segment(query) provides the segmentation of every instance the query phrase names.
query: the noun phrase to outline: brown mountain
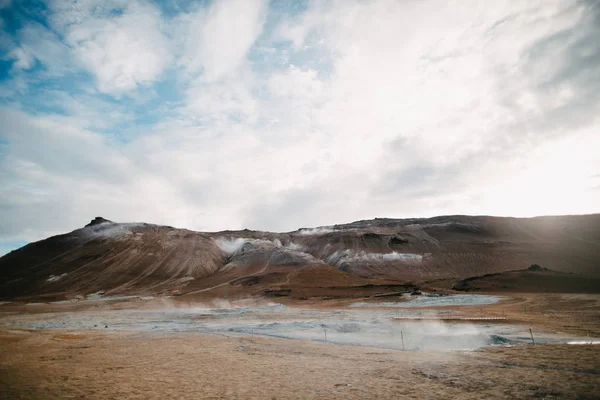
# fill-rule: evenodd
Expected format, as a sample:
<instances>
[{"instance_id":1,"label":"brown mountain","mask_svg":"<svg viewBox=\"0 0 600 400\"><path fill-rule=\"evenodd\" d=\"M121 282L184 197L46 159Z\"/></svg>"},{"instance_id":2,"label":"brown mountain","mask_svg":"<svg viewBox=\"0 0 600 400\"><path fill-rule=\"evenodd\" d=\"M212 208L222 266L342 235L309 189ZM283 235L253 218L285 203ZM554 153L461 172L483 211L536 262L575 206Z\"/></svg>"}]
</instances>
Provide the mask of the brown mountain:
<instances>
[{"instance_id":1,"label":"brown mountain","mask_svg":"<svg viewBox=\"0 0 600 400\"><path fill-rule=\"evenodd\" d=\"M174 293L199 296L272 295L292 295L298 298L317 296L348 296L394 292L410 289L405 283L447 279L458 281L465 278L522 269L536 263L550 270L586 277L600 277L600 214L589 215L516 218L477 216L445 216L423 219L376 219L284 233L274 233L248 230L206 233L142 223L115 223L99 217L83 228L27 245L0 258L0 299L36 296L67 297L103 291L107 294L157 294Z\"/></svg>"}]
</instances>

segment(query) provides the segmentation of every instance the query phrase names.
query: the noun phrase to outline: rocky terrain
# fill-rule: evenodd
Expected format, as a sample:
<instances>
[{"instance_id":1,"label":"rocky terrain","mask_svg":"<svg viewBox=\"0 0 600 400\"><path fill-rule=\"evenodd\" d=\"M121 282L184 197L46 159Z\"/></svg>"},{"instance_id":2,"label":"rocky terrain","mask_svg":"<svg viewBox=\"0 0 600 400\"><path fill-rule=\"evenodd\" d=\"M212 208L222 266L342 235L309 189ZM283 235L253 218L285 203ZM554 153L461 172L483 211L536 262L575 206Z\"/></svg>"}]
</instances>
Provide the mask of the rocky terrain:
<instances>
[{"instance_id":1,"label":"rocky terrain","mask_svg":"<svg viewBox=\"0 0 600 400\"><path fill-rule=\"evenodd\" d=\"M438 281L458 284L457 289L469 290L467 278L525 269L534 263L556 272L567 274L577 282L573 290L577 292L582 279L600 277L600 214L593 215L516 218L476 216L446 216L424 219L377 219L283 233L244 230L206 233L142 223L117 223L98 217L83 228L27 245L0 258L0 299L35 297L60 299L99 293L104 295L157 294L192 296L244 296L248 295L291 296L299 299L315 297L355 297L367 295L386 295L415 290L414 284L433 284ZM557 283L552 291L571 291ZM586 293L593 290L594 285L584 285Z\"/></svg>"}]
</instances>

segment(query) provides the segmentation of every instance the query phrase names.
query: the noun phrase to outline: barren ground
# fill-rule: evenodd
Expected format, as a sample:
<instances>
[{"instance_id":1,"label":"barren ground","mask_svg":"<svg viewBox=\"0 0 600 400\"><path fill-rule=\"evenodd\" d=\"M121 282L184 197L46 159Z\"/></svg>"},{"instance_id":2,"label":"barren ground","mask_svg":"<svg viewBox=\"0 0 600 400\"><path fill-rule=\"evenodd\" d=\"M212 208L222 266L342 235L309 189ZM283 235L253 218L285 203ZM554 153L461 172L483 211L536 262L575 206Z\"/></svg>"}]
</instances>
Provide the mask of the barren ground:
<instances>
[{"instance_id":1,"label":"barren ground","mask_svg":"<svg viewBox=\"0 0 600 400\"><path fill-rule=\"evenodd\" d=\"M59 333L21 332L2 332L0 345L3 353L0 378L0 397L4 399L46 399L63 398L116 399L269 399L344 398L355 399L378 398L453 398L457 399L506 398L548 398L569 399L598 398L600 347L559 345L495 348L471 352L451 352L435 353L385 350L256 337L226 338L208 335L190 334L162 335L112 334L81 332Z\"/></svg>"},{"instance_id":2,"label":"barren ground","mask_svg":"<svg viewBox=\"0 0 600 400\"><path fill-rule=\"evenodd\" d=\"M600 346L559 344L485 348L473 351L408 351L264 337L256 335L236 334L225 336L198 333L140 332L89 330L30 330L4 329L0 332L0 399L53 399L57 398L116 399L270 399L345 398L349 399L388 398L436 399L441 398L470 399L540 398L553 399L600 399ZM473 307L458 307L464 315L501 314L521 323L528 320L535 329L552 329L573 334L597 336L599 332L598 315L598 295L513 295L513 299L498 304ZM79 312L71 305L62 310L71 315ZM111 309L127 306L122 304ZM3 306L3 310L14 310Z\"/></svg>"}]
</instances>

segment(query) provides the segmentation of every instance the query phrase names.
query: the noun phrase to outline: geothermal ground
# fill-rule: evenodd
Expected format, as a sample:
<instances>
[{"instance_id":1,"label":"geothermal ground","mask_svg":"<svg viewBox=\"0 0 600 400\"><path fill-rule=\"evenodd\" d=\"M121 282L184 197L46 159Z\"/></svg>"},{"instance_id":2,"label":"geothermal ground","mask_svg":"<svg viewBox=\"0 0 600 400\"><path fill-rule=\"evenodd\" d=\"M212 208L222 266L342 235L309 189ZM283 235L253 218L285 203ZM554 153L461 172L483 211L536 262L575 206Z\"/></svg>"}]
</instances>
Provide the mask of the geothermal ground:
<instances>
[{"instance_id":1,"label":"geothermal ground","mask_svg":"<svg viewBox=\"0 0 600 400\"><path fill-rule=\"evenodd\" d=\"M30 244L0 258L0 399L54 399L58 398L107 399L403 399L522 399L599 399L600 382L600 214L581 216L547 217L526 219L456 216L421 219L381 219L282 233L243 230L207 233L141 223L116 223L100 218L75 231Z\"/></svg>"},{"instance_id":2,"label":"geothermal ground","mask_svg":"<svg viewBox=\"0 0 600 400\"><path fill-rule=\"evenodd\" d=\"M600 351L599 296L594 294L524 295L425 295L404 297L398 302L364 300L356 302L276 303L259 298L232 302L222 299L201 303L163 297L114 297L95 295L86 300L48 303L5 303L0 306L0 371L0 398L13 399L87 398L120 399L151 398L277 399L336 398L531 398L586 399L597 398L600 381Z\"/></svg>"}]
</instances>

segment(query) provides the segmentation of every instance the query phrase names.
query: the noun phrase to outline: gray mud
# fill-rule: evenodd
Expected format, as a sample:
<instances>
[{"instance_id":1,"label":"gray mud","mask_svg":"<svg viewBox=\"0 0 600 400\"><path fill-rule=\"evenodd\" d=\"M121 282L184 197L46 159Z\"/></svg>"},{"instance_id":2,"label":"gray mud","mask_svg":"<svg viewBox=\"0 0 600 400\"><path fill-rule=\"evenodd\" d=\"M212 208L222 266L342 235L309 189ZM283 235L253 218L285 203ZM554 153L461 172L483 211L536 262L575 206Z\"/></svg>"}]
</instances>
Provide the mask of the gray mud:
<instances>
[{"instance_id":1,"label":"gray mud","mask_svg":"<svg viewBox=\"0 0 600 400\"><path fill-rule=\"evenodd\" d=\"M359 302L351 304L352 307L428 307L459 306L467 306L486 305L498 303L502 298L498 296L485 295L455 294L451 294L447 295L443 294L424 294L417 296L407 296L408 301L398 302Z\"/></svg>"},{"instance_id":2,"label":"gray mud","mask_svg":"<svg viewBox=\"0 0 600 400\"><path fill-rule=\"evenodd\" d=\"M168 333L173 332L194 332L234 336L242 334L327 342L343 345L367 346L394 349L403 349L402 338L405 350L465 350L497 345L518 345L531 343L528 329L517 325L490 323L455 323L432 320L420 321L397 321L393 317L422 318L440 318L458 314L454 310L364 309L346 309L330 310L289 308L279 304L262 306L217 308L201 307L176 307L142 310L113 310L7 315L0 317L0 328L90 330L148 332ZM534 332L536 343L563 343L591 339L587 338L568 337L546 332Z\"/></svg>"}]
</instances>

